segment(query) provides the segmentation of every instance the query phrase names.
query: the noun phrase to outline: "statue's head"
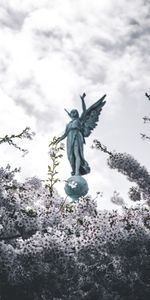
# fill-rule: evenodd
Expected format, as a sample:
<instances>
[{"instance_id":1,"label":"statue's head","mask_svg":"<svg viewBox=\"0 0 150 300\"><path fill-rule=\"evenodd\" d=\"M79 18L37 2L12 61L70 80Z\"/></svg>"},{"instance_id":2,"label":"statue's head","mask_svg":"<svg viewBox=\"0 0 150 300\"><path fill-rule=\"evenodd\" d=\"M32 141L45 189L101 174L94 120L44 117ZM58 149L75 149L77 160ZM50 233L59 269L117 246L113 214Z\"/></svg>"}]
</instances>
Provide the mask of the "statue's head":
<instances>
[{"instance_id":1,"label":"statue's head","mask_svg":"<svg viewBox=\"0 0 150 300\"><path fill-rule=\"evenodd\" d=\"M72 111L71 109L70 116L73 120L74 119L79 118L79 115L78 110L74 109Z\"/></svg>"}]
</instances>

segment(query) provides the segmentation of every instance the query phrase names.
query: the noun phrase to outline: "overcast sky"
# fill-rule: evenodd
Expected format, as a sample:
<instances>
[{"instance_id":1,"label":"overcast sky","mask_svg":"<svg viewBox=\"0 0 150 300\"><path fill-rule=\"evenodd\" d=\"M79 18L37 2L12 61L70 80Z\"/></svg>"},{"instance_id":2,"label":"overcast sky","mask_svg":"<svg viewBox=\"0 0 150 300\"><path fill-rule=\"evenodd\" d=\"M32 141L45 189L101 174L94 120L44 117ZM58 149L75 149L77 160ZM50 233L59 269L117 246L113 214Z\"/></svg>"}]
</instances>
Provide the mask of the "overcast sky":
<instances>
[{"instance_id":1,"label":"overcast sky","mask_svg":"<svg viewBox=\"0 0 150 300\"><path fill-rule=\"evenodd\" d=\"M27 126L36 132L36 138L31 142L22 143L31 152L22 159L20 152L4 144L0 149L1 165L5 166L8 162L13 166L21 166L22 170L21 178L32 176L46 177L48 160L48 143L54 135L58 136L63 133L69 119L63 108L69 110L76 107L81 113L81 102L79 96L85 91L87 107L99 99L103 94L107 94L107 102L102 111L98 125L92 135L88 138L85 148L85 156L91 167L91 173L86 176L90 189L90 194L95 195L96 191L103 191L103 203L99 203L100 207L111 207L109 199L115 189L127 200L127 192L130 185L124 177L116 172L109 169L106 163L107 156L101 152L90 149L93 139L98 139L111 150L130 153L143 165L150 169L149 164L150 142L141 140L140 132L150 133L150 124L144 125L142 119L145 115L150 115L150 103L144 96L145 91L150 92L149 78L150 62L149 48L150 42L150 0L140 0L129 1L125 0L107 0L103 1L93 0L54 0L0 0L0 124L1 136L6 134L17 133ZM60 178L65 181L70 175L70 165L65 156L60 168ZM63 181L58 187L63 196Z\"/></svg>"}]
</instances>

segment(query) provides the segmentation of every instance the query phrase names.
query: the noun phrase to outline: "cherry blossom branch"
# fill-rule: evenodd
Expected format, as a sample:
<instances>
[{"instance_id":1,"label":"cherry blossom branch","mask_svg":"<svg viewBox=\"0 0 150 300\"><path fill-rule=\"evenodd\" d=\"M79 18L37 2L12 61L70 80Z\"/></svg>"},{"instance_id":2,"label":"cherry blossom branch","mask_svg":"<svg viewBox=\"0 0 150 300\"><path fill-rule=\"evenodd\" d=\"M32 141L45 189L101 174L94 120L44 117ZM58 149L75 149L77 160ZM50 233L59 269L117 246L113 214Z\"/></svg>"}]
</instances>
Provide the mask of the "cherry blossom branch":
<instances>
[{"instance_id":1,"label":"cherry blossom branch","mask_svg":"<svg viewBox=\"0 0 150 300\"><path fill-rule=\"evenodd\" d=\"M104 152L105 153L110 154L108 155L113 156L113 153L109 151L108 151L106 146L101 144L101 142L95 139L94 141L93 139L93 143L91 147L92 149L96 148L94 149L98 149Z\"/></svg>"},{"instance_id":2,"label":"cherry blossom branch","mask_svg":"<svg viewBox=\"0 0 150 300\"><path fill-rule=\"evenodd\" d=\"M34 135L36 134L34 132L30 132L30 127L26 127L22 132L16 135L15 134L9 135L11 136L5 135L4 137L0 137L0 144L4 143L8 143L8 144L13 146L23 152L24 152L24 156L25 155L29 152L27 151L29 150L22 148L15 143L14 140L17 139L28 138L26 139L32 140Z\"/></svg>"}]
</instances>

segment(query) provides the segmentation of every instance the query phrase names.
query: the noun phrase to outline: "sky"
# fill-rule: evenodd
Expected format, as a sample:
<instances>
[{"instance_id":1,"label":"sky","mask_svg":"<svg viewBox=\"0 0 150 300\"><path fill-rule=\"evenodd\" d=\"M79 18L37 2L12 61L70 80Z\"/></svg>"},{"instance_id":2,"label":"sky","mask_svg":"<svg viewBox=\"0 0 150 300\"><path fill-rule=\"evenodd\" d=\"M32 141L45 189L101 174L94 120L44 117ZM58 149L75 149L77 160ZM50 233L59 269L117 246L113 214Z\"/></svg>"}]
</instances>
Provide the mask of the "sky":
<instances>
[{"instance_id":1,"label":"sky","mask_svg":"<svg viewBox=\"0 0 150 300\"><path fill-rule=\"evenodd\" d=\"M69 110L76 108L82 113L80 95L86 93L86 106L90 106L106 93L106 103L101 113L98 125L87 140L85 147L85 156L91 167L91 173L86 176L89 186L89 193L94 197L97 191L103 192L103 198L98 200L99 208L113 208L110 199L115 189L128 202L128 190L131 185L124 176L119 174L114 170L109 169L107 165L107 155L97 150L91 149L92 141L97 138L111 151L126 152L130 154L149 170L149 164L150 142L141 140L140 132L148 134L150 129L149 124L144 124L142 118L149 115L150 109L150 103L144 96L145 92L150 92L149 80L150 58L149 54L150 36L150 1L140 0L107 0L103 1L91 0L54 0L0 0L0 123L1 137L7 134L18 133L28 125L37 134L32 142L24 141L20 144L29 150L29 154L23 158L19 152L7 145L1 145L0 152L0 162L2 167L8 163L13 167L21 167L20 181L33 175L45 179L47 175L47 166L49 162L48 153L48 145L53 136L60 136L64 131L69 118L63 108ZM62 196L65 195L63 190L64 182L70 175L70 166L65 153L59 169L61 182L57 187Z\"/></svg>"}]
</instances>

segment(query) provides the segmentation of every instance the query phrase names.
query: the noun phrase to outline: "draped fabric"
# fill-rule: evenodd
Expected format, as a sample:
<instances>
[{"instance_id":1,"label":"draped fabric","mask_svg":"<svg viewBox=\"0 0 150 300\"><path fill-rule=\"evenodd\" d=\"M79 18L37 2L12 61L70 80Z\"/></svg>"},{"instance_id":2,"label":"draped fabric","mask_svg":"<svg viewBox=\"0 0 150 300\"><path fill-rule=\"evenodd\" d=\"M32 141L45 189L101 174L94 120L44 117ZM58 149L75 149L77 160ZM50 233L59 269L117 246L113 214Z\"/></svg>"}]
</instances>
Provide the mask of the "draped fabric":
<instances>
[{"instance_id":1,"label":"draped fabric","mask_svg":"<svg viewBox=\"0 0 150 300\"><path fill-rule=\"evenodd\" d=\"M75 156L75 152L77 152L79 156L80 160L80 164L79 171L80 175L84 175L89 173L90 172L90 168L87 162L84 157L83 149L83 145L85 142L84 136L83 136L82 132L82 128L81 123L79 119L73 119L67 126L67 133L68 131L67 138L67 152L68 158L73 170L73 173L75 173L75 163L76 165Z\"/></svg>"}]
</instances>

